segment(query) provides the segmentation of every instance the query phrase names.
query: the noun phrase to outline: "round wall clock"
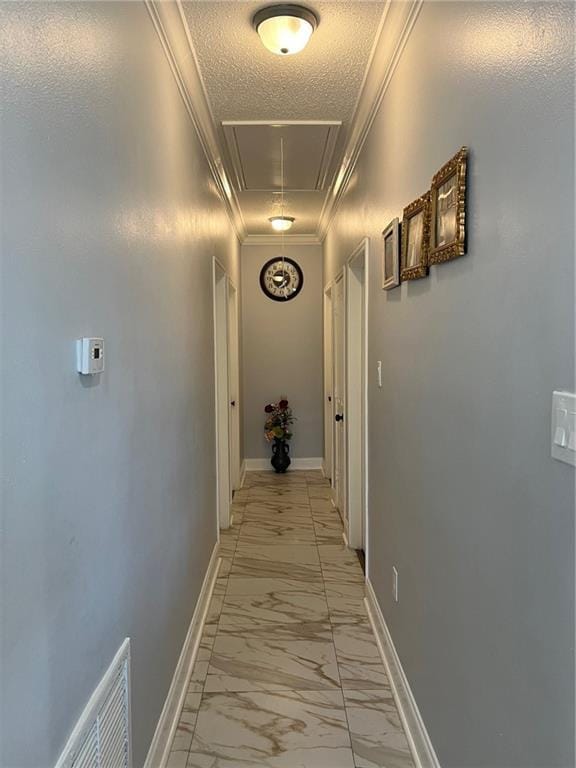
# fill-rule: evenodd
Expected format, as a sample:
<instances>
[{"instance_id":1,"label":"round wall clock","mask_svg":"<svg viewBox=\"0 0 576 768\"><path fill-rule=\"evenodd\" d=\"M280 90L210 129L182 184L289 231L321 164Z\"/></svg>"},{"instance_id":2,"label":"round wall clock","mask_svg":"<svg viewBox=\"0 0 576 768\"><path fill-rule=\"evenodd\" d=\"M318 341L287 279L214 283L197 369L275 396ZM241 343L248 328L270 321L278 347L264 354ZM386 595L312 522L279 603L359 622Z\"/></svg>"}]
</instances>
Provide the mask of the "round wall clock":
<instances>
[{"instance_id":1,"label":"round wall clock","mask_svg":"<svg viewBox=\"0 0 576 768\"><path fill-rule=\"evenodd\" d=\"M260 285L266 296L275 301L287 301L296 297L302 288L303 282L303 274L299 265L293 260L289 258L280 256L267 261L262 268L260 274Z\"/></svg>"}]
</instances>

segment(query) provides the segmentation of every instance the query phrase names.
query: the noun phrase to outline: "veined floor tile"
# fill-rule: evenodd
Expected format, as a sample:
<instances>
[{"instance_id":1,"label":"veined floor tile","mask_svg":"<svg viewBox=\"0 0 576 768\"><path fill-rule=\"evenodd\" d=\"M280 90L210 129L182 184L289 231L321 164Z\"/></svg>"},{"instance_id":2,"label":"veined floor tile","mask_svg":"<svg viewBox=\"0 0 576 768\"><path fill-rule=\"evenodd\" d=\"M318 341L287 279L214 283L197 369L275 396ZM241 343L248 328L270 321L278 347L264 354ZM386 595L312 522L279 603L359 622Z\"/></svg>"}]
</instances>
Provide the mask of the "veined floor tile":
<instances>
[{"instance_id":1,"label":"veined floor tile","mask_svg":"<svg viewBox=\"0 0 576 768\"><path fill-rule=\"evenodd\" d=\"M330 619L333 624L338 623L351 623L364 622L368 623L368 616L366 610L363 596L348 596L344 597L327 597L328 607Z\"/></svg>"},{"instance_id":2,"label":"veined floor tile","mask_svg":"<svg viewBox=\"0 0 576 768\"><path fill-rule=\"evenodd\" d=\"M309 692L289 692L279 693L222 693L205 695L199 714L187 768L257 768L263 766L270 768L355 768L341 693L337 691Z\"/></svg>"},{"instance_id":3,"label":"veined floor tile","mask_svg":"<svg viewBox=\"0 0 576 768\"><path fill-rule=\"evenodd\" d=\"M295 521L275 520L247 521L242 527L238 542L242 545L252 543L261 546L263 542L267 544L283 544L287 542L299 542L303 543L314 542L316 537L315 528L310 520L299 519Z\"/></svg>"},{"instance_id":4,"label":"veined floor tile","mask_svg":"<svg viewBox=\"0 0 576 768\"><path fill-rule=\"evenodd\" d=\"M327 601L323 594L311 594L307 591L300 591L268 593L261 595L249 595L227 596L220 617L220 629L246 627L250 628L263 625L293 622L300 624L302 622L327 622L329 618Z\"/></svg>"},{"instance_id":5,"label":"veined floor tile","mask_svg":"<svg viewBox=\"0 0 576 768\"><path fill-rule=\"evenodd\" d=\"M220 567L218 573L218 578L227 578L230 574L232 563L232 558L220 555Z\"/></svg>"},{"instance_id":6,"label":"veined floor tile","mask_svg":"<svg viewBox=\"0 0 576 768\"><path fill-rule=\"evenodd\" d=\"M340 687L334 644L330 641L288 639L274 638L272 633L269 637L231 636L219 633L214 645L205 686L207 692L223 691L286 690L320 690Z\"/></svg>"},{"instance_id":7,"label":"veined floor tile","mask_svg":"<svg viewBox=\"0 0 576 768\"><path fill-rule=\"evenodd\" d=\"M169 754L168 760L165 768L186 768L189 755L189 749L181 750L172 749Z\"/></svg>"},{"instance_id":8,"label":"veined floor tile","mask_svg":"<svg viewBox=\"0 0 576 768\"><path fill-rule=\"evenodd\" d=\"M356 551L346 546L342 541L337 544L331 545L323 545L318 549L322 560L338 560L342 558L349 558L352 562L357 562Z\"/></svg>"},{"instance_id":9,"label":"veined floor tile","mask_svg":"<svg viewBox=\"0 0 576 768\"><path fill-rule=\"evenodd\" d=\"M211 655L212 649L216 635L217 626L214 622L213 624L206 624L201 637L196 658L196 661L209 661Z\"/></svg>"},{"instance_id":10,"label":"veined floor tile","mask_svg":"<svg viewBox=\"0 0 576 768\"><path fill-rule=\"evenodd\" d=\"M201 693L187 693L184 704L177 727L176 732L171 749L173 751L189 750L191 745L198 712L201 700Z\"/></svg>"},{"instance_id":11,"label":"veined floor tile","mask_svg":"<svg viewBox=\"0 0 576 768\"><path fill-rule=\"evenodd\" d=\"M386 692L365 691L345 691L344 695L356 768L414 768L413 758L392 697Z\"/></svg>"},{"instance_id":12,"label":"veined floor tile","mask_svg":"<svg viewBox=\"0 0 576 768\"><path fill-rule=\"evenodd\" d=\"M284 520L296 521L303 519L312 523L312 516L307 504L301 503L287 502L268 505L263 501L258 503L251 503L247 505L243 515L243 522L254 522Z\"/></svg>"},{"instance_id":13,"label":"veined floor tile","mask_svg":"<svg viewBox=\"0 0 576 768\"><path fill-rule=\"evenodd\" d=\"M352 689L360 690L383 689L390 690L388 678L372 631L371 625L367 622L350 624L333 624L333 635L342 686L343 690Z\"/></svg>"},{"instance_id":14,"label":"veined floor tile","mask_svg":"<svg viewBox=\"0 0 576 768\"><path fill-rule=\"evenodd\" d=\"M365 578L356 552L346 547L344 543L339 544L319 544L318 548L324 580L329 581L356 582L364 582Z\"/></svg>"},{"instance_id":15,"label":"veined floor tile","mask_svg":"<svg viewBox=\"0 0 576 768\"><path fill-rule=\"evenodd\" d=\"M329 486L317 485L312 485L312 484L308 486L308 494L310 499L322 499L331 500L331 489Z\"/></svg>"},{"instance_id":16,"label":"veined floor tile","mask_svg":"<svg viewBox=\"0 0 576 768\"><path fill-rule=\"evenodd\" d=\"M360 584L343 582L332 581L325 584L325 591L328 598L357 597L362 599L365 595L365 587L364 583Z\"/></svg>"},{"instance_id":17,"label":"veined floor tile","mask_svg":"<svg viewBox=\"0 0 576 768\"><path fill-rule=\"evenodd\" d=\"M330 512L334 514L339 518L338 513L329 496L324 495L323 497L313 496L309 496L309 504L312 511L325 512Z\"/></svg>"},{"instance_id":18,"label":"veined floor tile","mask_svg":"<svg viewBox=\"0 0 576 768\"><path fill-rule=\"evenodd\" d=\"M218 550L218 555L221 557L226 557L233 558L236 548L236 540L227 539L219 541Z\"/></svg>"},{"instance_id":19,"label":"veined floor tile","mask_svg":"<svg viewBox=\"0 0 576 768\"><path fill-rule=\"evenodd\" d=\"M263 623L258 625L234 627L230 625L218 625L218 637L234 637L253 640L261 639L267 642L274 643L297 640L333 642L332 625L328 619L324 621L290 621L282 623Z\"/></svg>"},{"instance_id":20,"label":"veined floor tile","mask_svg":"<svg viewBox=\"0 0 576 768\"><path fill-rule=\"evenodd\" d=\"M343 542L343 529L340 521L330 520L321 521L314 519L314 531L317 543L320 544L328 544L337 545Z\"/></svg>"},{"instance_id":21,"label":"veined floor tile","mask_svg":"<svg viewBox=\"0 0 576 768\"><path fill-rule=\"evenodd\" d=\"M310 500L303 494L298 494L299 498L293 498L290 496L281 496L278 494L272 494L264 493L256 496L248 501L244 508L244 513L257 509L262 511L275 512L284 508L292 508L295 510L300 509L310 515L311 511L310 506Z\"/></svg>"},{"instance_id":22,"label":"veined floor tile","mask_svg":"<svg viewBox=\"0 0 576 768\"><path fill-rule=\"evenodd\" d=\"M264 579L279 579L286 578L297 581L306 582L317 582L322 580L322 574L319 563L307 564L277 560L276 561L251 557L236 556L232 565L231 580L240 577L256 577Z\"/></svg>"},{"instance_id":23,"label":"veined floor tile","mask_svg":"<svg viewBox=\"0 0 576 768\"><path fill-rule=\"evenodd\" d=\"M314 530L312 527L308 528L296 526L287 526L285 527L275 527L276 530L265 533L261 529L246 527L240 540L241 545L248 544L261 547L265 547L286 544L300 544L304 545L316 541ZM334 543L335 539L328 539L325 543Z\"/></svg>"},{"instance_id":24,"label":"veined floor tile","mask_svg":"<svg viewBox=\"0 0 576 768\"><path fill-rule=\"evenodd\" d=\"M224 595L226 592L228 581L228 576L222 578L218 577L215 583L213 592L213 596L217 596Z\"/></svg>"},{"instance_id":25,"label":"veined floor tile","mask_svg":"<svg viewBox=\"0 0 576 768\"><path fill-rule=\"evenodd\" d=\"M208 625L214 624L218 622L224 601L224 595L213 595L207 612L205 624Z\"/></svg>"},{"instance_id":26,"label":"veined floor tile","mask_svg":"<svg viewBox=\"0 0 576 768\"><path fill-rule=\"evenodd\" d=\"M275 562L303 564L304 565L319 565L320 561L317 547L315 543L311 544L291 543L279 543L264 547L260 545L253 545L242 542L238 546L235 555L235 559L233 564L239 560L244 558Z\"/></svg>"},{"instance_id":27,"label":"veined floor tile","mask_svg":"<svg viewBox=\"0 0 576 768\"><path fill-rule=\"evenodd\" d=\"M335 544L323 544L318 546L318 552L322 563L334 563L359 567L359 561L356 552L348 547L342 542Z\"/></svg>"},{"instance_id":28,"label":"veined floor tile","mask_svg":"<svg viewBox=\"0 0 576 768\"><path fill-rule=\"evenodd\" d=\"M297 487L299 486L277 485L270 485L268 486L256 486L249 489L248 496L249 501L260 499L264 499L268 501L279 498L282 499L287 499L291 498L308 502L310 489L305 486ZM318 493L324 493L326 490L320 487Z\"/></svg>"},{"instance_id":29,"label":"veined floor tile","mask_svg":"<svg viewBox=\"0 0 576 768\"><path fill-rule=\"evenodd\" d=\"M321 562L322 574L325 582L333 581L345 583L362 584L366 581L359 562L353 565L339 562Z\"/></svg>"},{"instance_id":30,"label":"veined floor tile","mask_svg":"<svg viewBox=\"0 0 576 768\"><path fill-rule=\"evenodd\" d=\"M289 507L289 509L272 511L256 509L246 513L240 535L242 536L244 526L260 525L264 524L281 526L284 528L290 527L295 528L308 528L312 537L314 534L314 521L307 510L299 509L295 510Z\"/></svg>"},{"instance_id":31,"label":"veined floor tile","mask_svg":"<svg viewBox=\"0 0 576 768\"><path fill-rule=\"evenodd\" d=\"M301 592L304 587L307 594L324 595L324 586L321 578L311 581L306 581L305 586L301 580L294 579L281 575L274 578L265 578L236 576L229 578L226 596L229 597L235 595L259 595L274 594L278 592L290 592L292 591Z\"/></svg>"},{"instance_id":32,"label":"veined floor tile","mask_svg":"<svg viewBox=\"0 0 576 768\"><path fill-rule=\"evenodd\" d=\"M250 488L242 488L234 492L233 499L233 504L241 503L246 502L249 498L250 492Z\"/></svg>"},{"instance_id":33,"label":"veined floor tile","mask_svg":"<svg viewBox=\"0 0 576 768\"><path fill-rule=\"evenodd\" d=\"M191 678L190 679L188 687L188 693L192 693L201 692L203 689L209 666L209 661L197 660L194 665Z\"/></svg>"}]
</instances>

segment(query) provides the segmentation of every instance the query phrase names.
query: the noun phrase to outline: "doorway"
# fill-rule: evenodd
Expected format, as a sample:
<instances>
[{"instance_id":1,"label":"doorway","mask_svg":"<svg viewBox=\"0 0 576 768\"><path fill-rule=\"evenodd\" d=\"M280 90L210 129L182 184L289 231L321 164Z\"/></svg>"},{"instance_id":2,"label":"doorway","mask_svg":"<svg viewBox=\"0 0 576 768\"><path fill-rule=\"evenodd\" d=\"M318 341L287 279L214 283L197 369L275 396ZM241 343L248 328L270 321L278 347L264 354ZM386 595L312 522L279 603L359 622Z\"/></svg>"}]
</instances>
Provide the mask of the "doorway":
<instances>
[{"instance_id":1,"label":"doorway","mask_svg":"<svg viewBox=\"0 0 576 768\"><path fill-rule=\"evenodd\" d=\"M368 434L367 421L367 358L368 354L367 341L368 314L367 277L369 261L368 255L369 242L366 237L352 253L346 265L346 354L346 376L345 391L347 476L346 480L347 494L347 532L349 546L363 553L367 553L367 537L368 533L367 514L367 438Z\"/></svg>"},{"instance_id":2,"label":"doorway","mask_svg":"<svg viewBox=\"0 0 576 768\"><path fill-rule=\"evenodd\" d=\"M215 341L214 353L215 369L216 461L217 511L217 521L218 529L228 529L230 525L230 509L231 495L229 439L230 435L229 422L229 339L228 322L229 300L229 285L227 273L218 261L214 258L213 265L214 337Z\"/></svg>"},{"instance_id":3,"label":"doorway","mask_svg":"<svg viewBox=\"0 0 576 768\"><path fill-rule=\"evenodd\" d=\"M345 416L345 313L344 273L340 273L334 282L331 294L332 298L332 351L333 411L332 429L333 441L333 478L332 482L334 503L343 519L344 527L347 536L348 529L346 495L346 453Z\"/></svg>"}]
</instances>

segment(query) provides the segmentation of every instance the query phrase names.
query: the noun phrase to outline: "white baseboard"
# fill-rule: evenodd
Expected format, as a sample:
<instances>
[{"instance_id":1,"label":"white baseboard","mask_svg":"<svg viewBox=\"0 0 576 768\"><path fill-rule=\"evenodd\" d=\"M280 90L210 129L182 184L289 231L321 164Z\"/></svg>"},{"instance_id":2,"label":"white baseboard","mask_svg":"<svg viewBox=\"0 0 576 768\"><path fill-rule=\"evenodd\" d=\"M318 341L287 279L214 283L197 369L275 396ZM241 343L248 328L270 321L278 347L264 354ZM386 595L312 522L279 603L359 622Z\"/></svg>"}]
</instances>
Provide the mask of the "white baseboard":
<instances>
[{"instance_id":1,"label":"white baseboard","mask_svg":"<svg viewBox=\"0 0 576 768\"><path fill-rule=\"evenodd\" d=\"M320 457L314 457L310 458L291 458L291 462L290 469L295 470L313 470L322 469L322 465L323 459ZM252 459L244 459L245 471L251 471L271 469L270 458L252 458Z\"/></svg>"},{"instance_id":2,"label":"white baseboard","mask_svg":"<svg viewBox=\"0 0 576 768\"><path fill-rule=\"evenodd\" d=\"M392 691L406 734L413 756L416 768L441 768L439 761L434 749L397 653L370 580L366 579L366 586L367 595L365 599L367 610L382 658L390 681Z\"/></svg>"},{"instance_id":3,"label":"white baseboard","mask_svg":"<svg viewBox=\"0 0 576 768\"><path fill-rule=\"evenodd\" d=\"M218 556L218 545L216 545L212 554L199 596L163 708L152 741L145 763L143 768L165 768L182 709L194 663L196 658L209 605L221 562Z\"/></svg>"},{"instance_id":4,"label":"white baseboard","mask_svg":"<svg viewBox=\"0 0 576 768\"><path fill-rule=\"evenodd\" d=\"M240 482L239 486L241 489L244 485L246 474L246 460L243 460L241 464L240 473Z\"/></svg>"}]
</instances>

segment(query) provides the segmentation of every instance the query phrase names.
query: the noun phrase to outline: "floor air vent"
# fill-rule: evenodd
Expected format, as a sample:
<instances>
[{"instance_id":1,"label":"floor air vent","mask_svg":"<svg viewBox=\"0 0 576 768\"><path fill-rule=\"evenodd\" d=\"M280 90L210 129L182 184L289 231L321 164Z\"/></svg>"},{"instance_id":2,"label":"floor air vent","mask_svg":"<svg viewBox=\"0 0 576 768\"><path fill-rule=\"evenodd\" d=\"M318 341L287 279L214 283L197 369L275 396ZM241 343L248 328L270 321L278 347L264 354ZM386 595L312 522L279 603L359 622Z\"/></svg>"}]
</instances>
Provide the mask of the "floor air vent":
<instances>
[{"instance_id":1,"label":"floor air vent","mask_svg":"<svg viewBox=\"0 0 576 768\"><path fill-rule=\"evenodd\" d=\"M130 667L129 638L122 645L87 705L66 746L55 768L130 768Z\"/></svg>"}]
</instances>

